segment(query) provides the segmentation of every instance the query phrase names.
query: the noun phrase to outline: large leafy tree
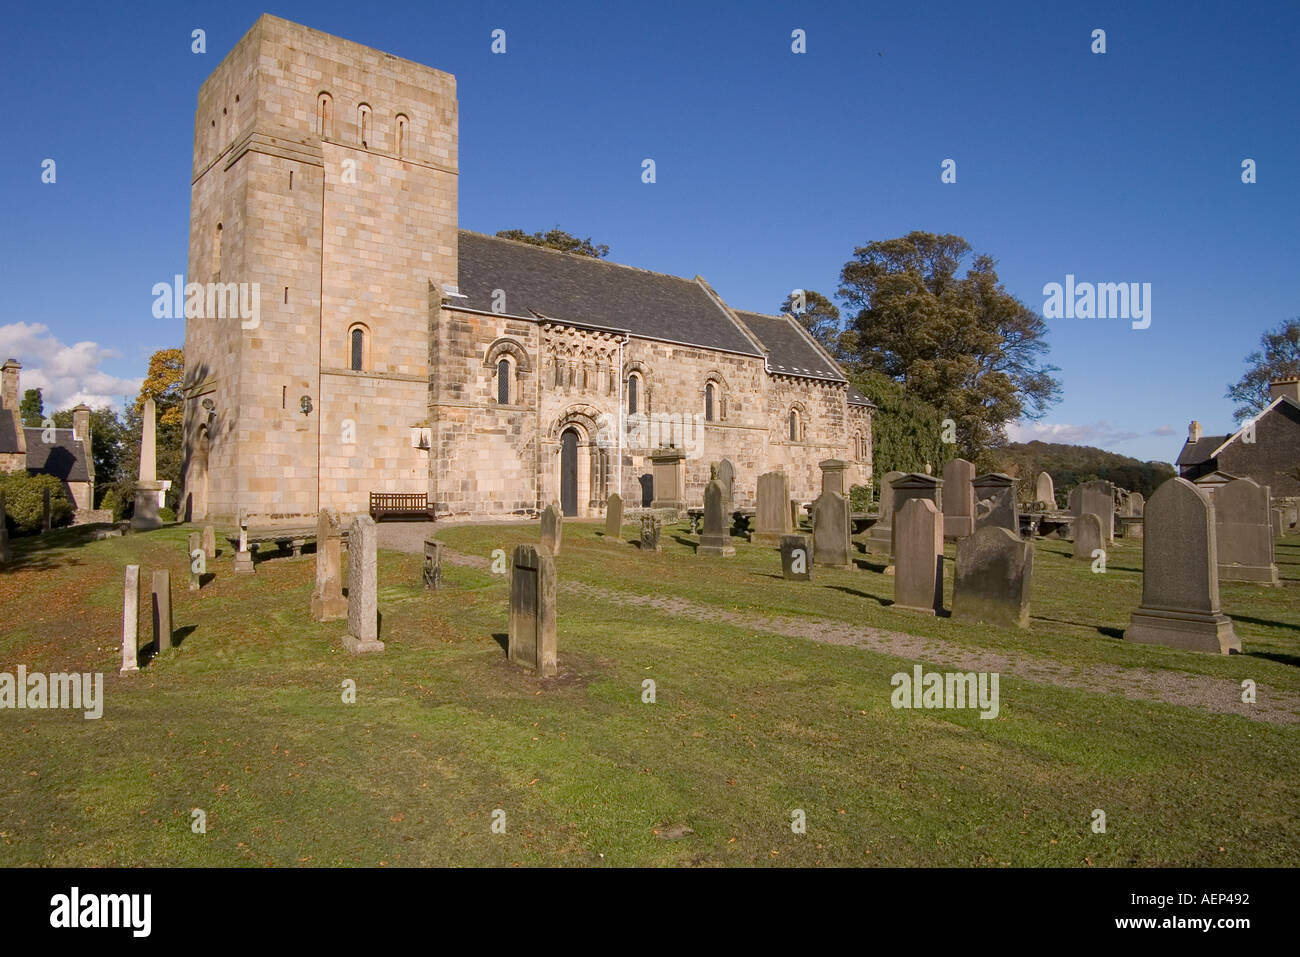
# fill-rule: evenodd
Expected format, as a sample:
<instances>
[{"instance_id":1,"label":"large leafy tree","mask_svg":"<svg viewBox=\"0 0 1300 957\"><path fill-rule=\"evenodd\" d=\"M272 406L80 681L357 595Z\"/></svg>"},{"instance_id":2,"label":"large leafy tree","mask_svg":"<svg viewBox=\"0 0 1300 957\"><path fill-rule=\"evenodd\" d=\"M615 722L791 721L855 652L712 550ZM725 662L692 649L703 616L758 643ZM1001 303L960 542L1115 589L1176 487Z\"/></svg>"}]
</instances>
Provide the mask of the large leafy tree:
<instances>
[{"instance_id":1,"label":"large leafy tree","mask_svg":"<svg viewBox=\"0 0 1300 957\"><path fill-rule=\"evenodd\" d=\"M44 416L42 390L37 388L25 390L20 401L19 412L23 425L29 427L38 427L42 425Z\"/></svg>"},{"instance_id":2,"label":"large leafy tree","mask_svg":"<svg viewBox=\"0 0 1300 957\"><path fill-rule=\"evenodd\" d=\"M914 231L906 236L858 247L841 272L838 297L855 311L840 342L850 369L879 371L956 423L956 447L965 458L976 459L986 450L1005 442L1005 425L1019 418L1040 418L1059 397L1060 385L1052 374L1058 370L1041 362L1047 350L1044 319L1005 290L997 277L994 260L986 255L974 255L964 275L957 275L963 260L971 256L971 246L960 236Z\"/></svg>"},{"instance_id":3,"label":"large leafy tree","mask_svg":"<svg viewBox=\"0 0 1300 957\"><path fill-rule=\"evenodd\" d=\"M529 234L520 229L510 229L498 231L495 236L595 258L605 258L609 252L609 246L604 244L593 244L590 237L580 239L557 227L548 231Z\"/></svg>"},{"instance_id":4,"label":"large leafy tree","mask_svg":"<svg viewBox=\"0 0 1300 957\"><path fill-rule=\"evenodd\" d=\"M184 357L182 349L164 349L156 352L151 356L147 373L138 396L126 409L123 425L125 435L122 452L122 465L115 492L120 501L133 501L135 483L137 479L144 403L149 398L154 398L157 416L156 431L156 454L157 476L159 480L171 480L173 485L168 497L168 505L174 508L179 497L181 473L182 451L183 392Z\"/></svg>"},{"instance_id":5,"label":"large leafy tree","mask_svg":"<svg viewBox=\"0 0 1300 957\"><path fill-rule=\"evenodd\" d=\"M1262 334L1260 338L1260 349L1246 356L1247 371L1237 383L1229 386L1226 397L1240 404L1234 411L1235 420L1241 421L1254 416L1269 404L1269 382L1284 378L1300 376L1300 318L1293 318Z\"/></svg>"},{"instance_id":6,"label":"large leafy tree","mask_svg":"<svg viewBox=\"0 0 1300 957\"><path fill-rule=\"evenodd\" d=\"M802 305L795 302L794 294L787 295L779 311L794 316L815 339L833 356L838 354L838 342L841 331L841 323L840 310L827 298L815 290L804 290Z\"/></svg>"}]
</instances>

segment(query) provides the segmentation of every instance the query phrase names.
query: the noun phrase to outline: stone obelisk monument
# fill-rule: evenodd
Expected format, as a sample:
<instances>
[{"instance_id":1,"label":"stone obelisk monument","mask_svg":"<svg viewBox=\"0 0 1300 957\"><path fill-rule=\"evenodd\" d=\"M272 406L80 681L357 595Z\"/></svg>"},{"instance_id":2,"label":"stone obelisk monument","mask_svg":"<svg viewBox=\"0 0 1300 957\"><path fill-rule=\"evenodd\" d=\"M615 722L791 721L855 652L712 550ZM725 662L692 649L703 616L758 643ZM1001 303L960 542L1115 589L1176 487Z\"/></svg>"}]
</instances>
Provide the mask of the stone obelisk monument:
<instances>
[{"instance_id":1,"label":"stone obelisk monument","mask_svg":"<svg viewBox=\"0 0 1300 957\"><path fill-rule=\"evenodd\" d=\"M147 398L142 413L139 479L135 487L134 513L130 523L132 530L147 530L159 528L162 524L159 514L159 494L163 485L156 479L156 408L153 398Z\"/></svg>"}]
</instances>

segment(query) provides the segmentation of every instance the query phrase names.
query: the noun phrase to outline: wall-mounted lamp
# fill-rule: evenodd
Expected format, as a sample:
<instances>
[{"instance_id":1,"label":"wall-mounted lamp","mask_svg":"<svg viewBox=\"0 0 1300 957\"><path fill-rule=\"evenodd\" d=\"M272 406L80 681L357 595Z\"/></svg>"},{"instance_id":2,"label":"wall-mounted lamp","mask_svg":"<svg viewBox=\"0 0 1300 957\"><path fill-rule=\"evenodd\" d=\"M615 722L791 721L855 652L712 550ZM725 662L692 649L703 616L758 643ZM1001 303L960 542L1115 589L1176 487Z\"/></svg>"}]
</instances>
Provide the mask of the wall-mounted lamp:
<instances>
[{"instance_id":1,"label":"wall-mounted lamp","mask_svg":"<svg viewBox=\"0 0 1300 957\"><path fill-rule=\"evenodd\" d=\"M300 410L304 416L310 415L313 408L310 396L304 395L300 399L299 406Z\"/></svg>"}]
</instances>

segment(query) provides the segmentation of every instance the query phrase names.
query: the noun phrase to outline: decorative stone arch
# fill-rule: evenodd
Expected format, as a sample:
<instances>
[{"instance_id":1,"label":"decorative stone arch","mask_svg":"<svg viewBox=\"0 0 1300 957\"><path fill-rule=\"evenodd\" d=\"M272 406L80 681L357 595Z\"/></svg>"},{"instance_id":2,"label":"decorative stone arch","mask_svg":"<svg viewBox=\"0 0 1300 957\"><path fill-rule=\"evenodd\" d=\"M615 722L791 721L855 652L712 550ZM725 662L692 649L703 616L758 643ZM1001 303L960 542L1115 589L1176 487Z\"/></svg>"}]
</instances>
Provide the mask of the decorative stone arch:
<instances>
[{"instance_id":1,"label":"decorative stone arch","mask_svg":"<svg viewBox=\"0 0 1300 957\"><path fill-rule=\"evenodd\" d=\"M808 418L807 410L803 402L797 400L790 403L785 419L783 431L786 441L793 443L806 441Z\"/></svg>"},{"instance_id":2,"label":"decorative stone arch","mask_svg":"<svg viewBox=\"0 0 1300 957\"><path fill-rule=\"evenodd\" d=\"M532 371L532 364L527 351L517 340L507 337L501 337L494 341L487 350L483 365L488 371L492 384L490 394L494 402L499 402L500 389L499 376L500 363L505 360L509 365L509 405L520 405L525 392L523 388L523 375Z\"/></svg>"},{"instance_id":3,"label":"decorative stone arch","mask_svg":"<svg viewBox=\"0 0 1300 957\"><path fill-rule=\"evenodd\" d=\"M699 408L705 415L705 421L712 422L726 421L727 411L729 388L725 378L719 370L711 369L706 373L699 390ZM712 416L709 415L709 407L708 394L710 385L713 387Z\"/></svg>"},{"instance_id":4,"label":"decorative stone arch","mask_svg":"<svg viewBox=\"0 0 1300 957\"><path fill-rule=\"evenodd\" d=\"M637 414L649 414L652 410L653 380L649 368L639 360L625 362L622 375L625 391L627 381L633 374L639 378L639 382Z\"/></svg>"},{"instance_id":5,"label":"decorative stone arch","mask_svg":"<svg viewBox=\"0 0 1300 957\"><path fill-rule=\"evenodd\" d=\"M860 429L853 431L852 438L852 451L854 460L860 462L865 460L866 456L866 448L864 436L862 431Z\"/></svg>"},{"instance_id":6,"label":"decorative stone arch","mask_svg":"<svg viewBox=\"0 0 1300 957\"><path fill-rule=\"evenodd\" d=\"M578 517L600 514L609 492L613 457L607 447L608 439L601 428L605 423L602 411L585 403L568 408L551 423L543 445L545 462L540 482L543 502L562 501L565 481L573 481ZM577 435L576 454L572 476L566 478L564 456L564 432L574 431Z\"/></svg>"}]
</instances>

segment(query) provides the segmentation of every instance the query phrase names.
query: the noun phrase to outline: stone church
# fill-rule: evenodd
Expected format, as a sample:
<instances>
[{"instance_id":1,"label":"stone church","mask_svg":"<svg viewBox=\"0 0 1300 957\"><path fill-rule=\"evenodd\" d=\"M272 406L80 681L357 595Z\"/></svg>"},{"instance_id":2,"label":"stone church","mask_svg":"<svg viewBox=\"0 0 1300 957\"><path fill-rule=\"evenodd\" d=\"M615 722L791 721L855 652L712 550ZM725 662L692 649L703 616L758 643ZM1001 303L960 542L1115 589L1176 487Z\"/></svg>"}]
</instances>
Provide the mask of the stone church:
<instances>
[{"instance_id":1,"label":"stone church","mask_svg":"<svg viewBox=\"0 0 1300 957\"><path fill-rule=\"evenodd\" d=\"M675 448L686 504L698 504L713 463L726 457L734 464L736 507L753 504L758 474L782 469L796 499L811 500L820 492L820 460L846 461L846 484L870 484L873 407L823 349L793 319L734 310L702 277L681 278L458 229L458 109L454 76L264 14L201 86L196 113L188 269L186 324L184 510L193 518L310 515L325 507L365 512L371 492L424 492L440 518L531 515L557 500L568 515L597 516L614 490L633 506L654 501L652 455Z\"/></svg>"}]
</instances>

